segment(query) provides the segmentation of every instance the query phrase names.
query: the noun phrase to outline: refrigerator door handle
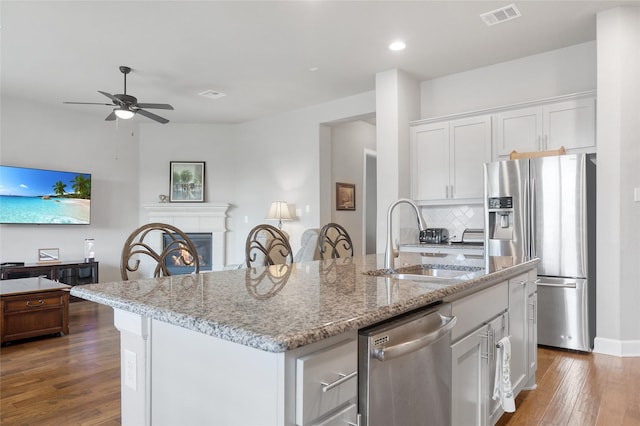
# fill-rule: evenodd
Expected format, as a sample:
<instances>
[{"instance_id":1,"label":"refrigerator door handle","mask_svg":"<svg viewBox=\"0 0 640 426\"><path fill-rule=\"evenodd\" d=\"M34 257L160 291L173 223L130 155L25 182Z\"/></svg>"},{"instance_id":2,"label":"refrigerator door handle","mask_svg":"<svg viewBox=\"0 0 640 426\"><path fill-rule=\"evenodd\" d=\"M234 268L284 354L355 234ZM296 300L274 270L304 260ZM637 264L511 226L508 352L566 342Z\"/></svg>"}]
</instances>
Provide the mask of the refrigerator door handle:
<instances>
[{"instance_id":1,"label":"refrigerator door handle","mask_svg":"<svg viewBox=\"0 0 640 426\"><path fill-rule=\"evenodd\" d=\"M523 224L524 228L523 237L523 252L526 259L531 259L531 240L532 236L531 231L531 220L530 209L531 205L529 191L529 180L524 178L522 186L522 199L524 200L524 204L523 208L524 214Z\"/></svg>"},{"instance_id":2,"label":"refrigerator door handle","mask_svg":"<svg viewBox=\"0 0 640 426\"><path fill-rule=\"evenodd\" d=\"M536 236L536 199L536 180L534 176L531 180L531 193L530 200L531 198L530 215L530 234L531 258L537 257Z\"/></svg>"}]
</instances>

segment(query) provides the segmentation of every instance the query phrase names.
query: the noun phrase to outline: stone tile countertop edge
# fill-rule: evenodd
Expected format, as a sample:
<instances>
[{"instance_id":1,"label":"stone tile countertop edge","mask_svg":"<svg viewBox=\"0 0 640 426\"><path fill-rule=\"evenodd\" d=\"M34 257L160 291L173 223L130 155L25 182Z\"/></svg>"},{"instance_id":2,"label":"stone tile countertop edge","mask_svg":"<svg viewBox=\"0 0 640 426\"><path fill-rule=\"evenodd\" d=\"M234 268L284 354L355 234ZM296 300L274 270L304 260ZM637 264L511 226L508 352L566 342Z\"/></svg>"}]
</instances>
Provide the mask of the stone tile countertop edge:
<instances>
[{"instance_id":1,"label":"stone tile countertop edge","mask_svg":"<svg viewBox=\"0 0 640 426\"><path fill-rule=\"evenodd\" d=\"M382 255L369 255L363 257L299 263L291 265L216 272L129 281L74 286L71 290L72 295L118 309L168 323L194 331L269 352L283 352L350 331L359 329L441 300L448 296L486 286L531 269L537 265L537 260L517 262L513 265L488 274L483 270L466 275L465 279L445 286L392 278L382 275ZM397 261L397 265L417 265L423 263L424 259L412 253L403 253ZM460 261L460 256L451 255L438 259L438 263L476 266L478 261ZM260 293L262 284L269 284L267 292Z\"/></svg>"}]
</instances>

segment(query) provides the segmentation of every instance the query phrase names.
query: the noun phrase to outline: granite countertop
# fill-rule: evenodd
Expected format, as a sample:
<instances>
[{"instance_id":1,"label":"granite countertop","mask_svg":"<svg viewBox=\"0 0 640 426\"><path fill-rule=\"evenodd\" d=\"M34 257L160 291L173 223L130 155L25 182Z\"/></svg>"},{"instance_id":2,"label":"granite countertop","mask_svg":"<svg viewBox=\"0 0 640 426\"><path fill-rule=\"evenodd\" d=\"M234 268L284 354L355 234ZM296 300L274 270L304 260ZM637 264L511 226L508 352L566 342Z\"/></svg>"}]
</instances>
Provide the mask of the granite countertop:
<instances>
[{"instance_id":1,"label":"granite countertop","mask_svg":"<svg viewBox=\"0 0 640 426\"><path fill-rule=\"evenodd\" d=\"M492 259L487 268L483 258L450 255L426 258L414 253L401 253L395 264L398 272L410 265L422 264L424 258L430 263L470 269L463 279L449 280L447 284L401 280L382 275L383 255L337 259L237 270L218 271L189 275L75 286L71 290L72 295L230 341L270 352L283 352L349 331L356 330L440 300L445 297L509 277L534 267L538 261L519 262L509 258Z\"/></svg>"}]
</instances>

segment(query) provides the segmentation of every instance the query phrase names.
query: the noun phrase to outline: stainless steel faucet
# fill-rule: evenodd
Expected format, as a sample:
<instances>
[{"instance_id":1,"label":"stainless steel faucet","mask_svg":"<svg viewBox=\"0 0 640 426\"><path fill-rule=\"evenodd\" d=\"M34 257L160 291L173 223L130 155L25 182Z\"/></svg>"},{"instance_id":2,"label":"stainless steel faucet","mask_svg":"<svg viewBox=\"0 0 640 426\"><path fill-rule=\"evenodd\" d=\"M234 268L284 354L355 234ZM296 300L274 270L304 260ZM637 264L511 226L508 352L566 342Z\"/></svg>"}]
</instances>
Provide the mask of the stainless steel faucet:
<instances>
[{"instance_id":1,"label":"stainless steel faucet","mask_svg":"<svg viewBox=\"0 0 640 426\"><path fill-rule=\"evenodd\" d=\"M399 255L394 251L392 236L392 214L395 207L400 204L405 203L410 205L414 208L417 218L419 230L422 231L426 229L426 224L421 214L418 206L410 199L402 198L394 202L389 206L387 214L387 240L384 263L385 269L394 269L394 259Z\"/></svg>"}]
</instances>

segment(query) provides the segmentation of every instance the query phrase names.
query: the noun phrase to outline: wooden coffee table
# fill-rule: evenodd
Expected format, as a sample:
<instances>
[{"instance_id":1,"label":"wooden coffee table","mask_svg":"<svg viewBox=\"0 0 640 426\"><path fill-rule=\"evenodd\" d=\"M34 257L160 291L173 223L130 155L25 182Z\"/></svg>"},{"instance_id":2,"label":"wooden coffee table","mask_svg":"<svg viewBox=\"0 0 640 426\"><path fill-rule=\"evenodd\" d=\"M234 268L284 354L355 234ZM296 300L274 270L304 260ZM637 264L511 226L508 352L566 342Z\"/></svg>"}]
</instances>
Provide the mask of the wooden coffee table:
<instances>
[{"instance_id":1,"label":"wooden coffee table","mask_svg":"<svg viewBox=\"0 0 640 426\"><path fill-rule=\"evenodd\" d=\"M69 334L68 316L69 308L69 285L63 284L41 277L31 278L0 280L0 344L10 341L38 336L62 333Z\"/></svg>"}]
</instances>

